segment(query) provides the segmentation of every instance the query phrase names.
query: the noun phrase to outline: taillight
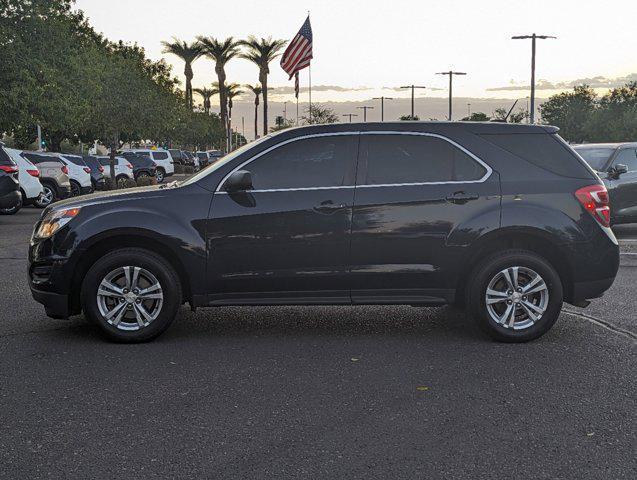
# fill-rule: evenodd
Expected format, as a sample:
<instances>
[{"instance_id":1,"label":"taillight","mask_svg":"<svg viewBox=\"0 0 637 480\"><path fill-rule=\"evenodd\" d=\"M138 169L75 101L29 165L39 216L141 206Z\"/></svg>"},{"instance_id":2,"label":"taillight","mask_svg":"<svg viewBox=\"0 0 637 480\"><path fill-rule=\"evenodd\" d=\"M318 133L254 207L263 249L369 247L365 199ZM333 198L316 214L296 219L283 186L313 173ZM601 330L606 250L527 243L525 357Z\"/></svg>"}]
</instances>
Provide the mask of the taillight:
<instances>
[{"instance_id":1,"label":"taillight","mask_svg":"<svg viewBox=\"0 0 637 480\"><path fill-rule=\"evenodd\" d=\"M16 167L9 165L0 165L0 170L2 170L7 173L13 174L18 172L18 170Z\"/></svg>"},{"instance_id":2,"label":"taillight","mask_svg":"<svg viewBox=\"0 0 637 480\"><path fill-rule=\"evenodd\" d=\"M609 196L606 187L603 185L596 184L578 189L575 193L575 195L585 209L602 225L606 227L610 227L610 215Z\"/></svg>"},{"instance_id":3,"label":"taillight","mask_svg":"<svg viewBox=\"0 0 637 480\"><path fill-rule=\"evenodd\" d=\"M130 169L131 169L132 171L133 167L129 162L126 166Z\"/></svg>"},{"instance_id":4,"label":"taillight","mask_svg":"<svg viewBox=\"0 0 637 480\"><path fill-rule=\"evenodd\" d=\"M39 177L40 175L40 174L39 170L35 169L29 169L27 170L26 170L28 174L34 177Z\"/></svg>"},{"instance_id":5,"label":"taillight","mask_svg":"<svg viewBox=\"0 0 637 480\"><path fill-rule=\"evenodd\" d=\"M104 171L104 167L100 165L98 169L99 171L99 172L103 173Z\"/></svg>"},{"instance_id":6,"label":"taillight","mask_svg":"<svg viewBox=\"0 0 637 480\"><path fill-rule=\"evenodd\" d=\"M61 167L61 171L66 174L68 175L69 171L67 166L65 165Z\"/></svg>"},{"instance_id":7,"label":"taillight","mask_svg":"<svg viewBox=\"0 0 637 480\"><path fill-rule=\"evenodd\" d=\"M88 167L83 167L83 169L85 172L90 174L91 173L91 169Z\"/></svg>"}]
</instances>

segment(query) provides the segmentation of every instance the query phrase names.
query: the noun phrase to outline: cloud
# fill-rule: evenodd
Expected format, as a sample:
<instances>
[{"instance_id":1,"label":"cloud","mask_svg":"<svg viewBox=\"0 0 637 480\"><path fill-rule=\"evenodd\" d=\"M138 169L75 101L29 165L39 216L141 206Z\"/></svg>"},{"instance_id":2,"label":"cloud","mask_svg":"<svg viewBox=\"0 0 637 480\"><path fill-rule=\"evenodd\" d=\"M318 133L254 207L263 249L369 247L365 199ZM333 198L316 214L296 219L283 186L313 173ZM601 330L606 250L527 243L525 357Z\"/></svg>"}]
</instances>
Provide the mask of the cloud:
<instances>
[{"instance_id":1,"label":"cloud","mask_svg":"<svg viewBox=\"0 0 637 480\"><path fill-rule=\"evenodd\" d=\"M311 90L319 92L326 91L343 92L364 91L373 89L370 87L354 87L350 88L333 85L313 85ZM278 87L269 88L269 92L275 94L294 94L294 86L280 86ZM306 91L308 87L301 86L299 91Z\"/></svg>"},{"instance_id":2,"label":"cloud","mask_svg":"<svg viewBox=\"0 0 637 480\"><path fill-rule=\"evenodd\" d=\"M383 89L398 92L402 92L407 90L407 89L399 87L383 87ZM426 90L433 91L441 91L446 89L435 87L426 87Z\"/></svg>"},{"instance_id":3,"label":"cloud","mask_svg":"<svg viewBox=\"0 0 637 480\"><path fill-rule=\"evenodd\" d=\"M612 88L621 87L627 83L637 81L637 73L632 73L623 77L612 78L612 79L602 76L598 76L590 78L585 78L562 82L553 83L546 80L539 80L536 84L536 90L555 90L570 89L576 86L584 84L588 85L593 88ZM486 91L512 91L529 90L531 85L514 84L512 80L510 85L497 87L487 88Z\"/></svg>"}]
</instances>

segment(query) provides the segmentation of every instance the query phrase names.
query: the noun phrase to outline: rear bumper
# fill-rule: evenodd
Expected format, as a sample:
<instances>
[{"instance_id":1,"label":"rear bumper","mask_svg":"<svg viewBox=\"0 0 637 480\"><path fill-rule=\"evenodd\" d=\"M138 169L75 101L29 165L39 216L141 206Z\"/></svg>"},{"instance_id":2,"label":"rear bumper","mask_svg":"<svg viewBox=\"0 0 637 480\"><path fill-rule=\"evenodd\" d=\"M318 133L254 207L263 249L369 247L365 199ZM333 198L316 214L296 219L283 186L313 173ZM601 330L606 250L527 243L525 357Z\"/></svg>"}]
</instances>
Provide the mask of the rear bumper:
<instances>
[{"instance_id":1,"label":"rear bumper","mask_svg":"<svg viewBox=\"0 0 637 480\"><path fill-rule=\"evenodd\" d=\"M12 208L16 206L21 200L21 193L19 190L15 190L8 193L4 195L0 196L0 208Z\"/></svg>"},{"instance_id":2,"label":"rear bumper","mask_svg":"<svg viewBox=\"0 0 637 480\"><path fill-rule=\"evenodd\" d=\"M601 297L612 285L616 277L605 278L605 279L582 282L575 282L573 285L573 292L571 302L575 302L583 300L588 300Z\"/></svg>"},{"instance_id":3,"label":"rear bumper","mask_svg":"<svg viewBox=\"0 0 637 480\"><path fill-rule=\"evenodd\" d=\"M46 315L55 319L61 319L68 318L69 314L68 301L68 295L42 291L35 289L31 285L31 292L34 299L36 301L44 306Z\"/></svg>"},{"instance_id":4,"label":"rear bumper","mask_svg":"<svg viewBox=\"0 0 637 480\"><path fill-rule=\"evenodd\" d=\"M71 195L71 188L70 183L68 187L64 186L62 186L58 187L58 196L60 200L63 199L69 198Z\"/></svg>"}]
</instances>

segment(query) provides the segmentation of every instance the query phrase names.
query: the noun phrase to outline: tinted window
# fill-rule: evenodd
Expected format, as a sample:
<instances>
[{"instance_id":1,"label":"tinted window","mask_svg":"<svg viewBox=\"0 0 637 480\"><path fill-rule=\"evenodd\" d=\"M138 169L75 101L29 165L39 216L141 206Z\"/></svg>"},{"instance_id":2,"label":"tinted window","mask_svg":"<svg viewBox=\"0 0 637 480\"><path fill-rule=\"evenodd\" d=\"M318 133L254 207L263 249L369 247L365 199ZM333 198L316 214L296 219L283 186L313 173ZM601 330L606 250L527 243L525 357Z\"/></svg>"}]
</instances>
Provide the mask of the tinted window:
<instances>
[{"instance_id":1,"label":"tinted window","mask_svg":"<svg viewBox=\"0 0 637 480\"><path fill-rule=\"evenodd\" d=\"M265 154L249 164L246 168L252 173L253 185L255 189L330 187L352 184L353 158L355 136L329 136L327 137L313 138L296 141L283 145Z\"/></svg>"},{"instance_id":2,"label":"tinted window","mask_svg":"<svg viewBox=\"0 0 637 480\"><path fill-rule=\"evenodd\" d=\"M637 150L632 148L628 149L621 150L613 161L613 165L621 164L626 165L628 171L630 172L637 171Z\"/></svg>"},{"instance_id":3,"label":"tinted window","mask_svg":"<svg viewBox=\"0 0 637 480\"><path fill-rule=\"evenodd\" d=\"M30 152L22 152L22 156L34 164L37 164L45 162L53 162L62 164L63 163L59 158L46 155L39 154Z\"/></svg>"},{"instance_id":4,"label":"tinted window","mask_svg":"<svg viewBox=\"0 0 637 480\"><path fill-rule=\"evenodd\" d=\"M64 158L67 159L76 165L81 166L86 166L85 162L81 156L71 155L65 155Z\"/></svg>"},{"instance_id":5,"label":"tinted window","mask_svg":"<svg viewBox=\"0 0 637 480\"><path fill-rule=\"evenodd\" d=\"M150 152L145 151L142 151L138 152L133 152L139 155L145 156L150 158Z\"/></svg>"},{"instance_id":6,"label":"tinted window","mask_svg":"<svg viewBox=\"0 0 637 480\"><path fill-rule=\"evenodd\" d=\"M527 161L539 167L561 176L577 178L592 178L592 173L582 164L580 159L560 137L554 134L539 134L482 134L483 138L514 155Z\"/></svg>"},{"instance_id":7,"label":"tinted window","mask_svg":"<svg viewBox=\"0 0 637 480\"><path fill-rule=\"evenodd\" d=\"M164 152L153 152L153 158L156 160L165 160L169 158L168 153Z\"/></svg>"},{"instance_id":8,"label":"tinted window","mask_svg":"<svg viewBox=\"0 0 637 480\"><path fill-rule=\"evenodd\" d=\"M206 160L208 159L208 155L206 153L202 153L200 152L196 154L199 159L203 159Z\"/></svg>"},{"instance_id":9,"label":"tinted window","mask_svg":"<svg viewBox=\"0 0 637 480\"><path fill-rule=\"evenodd\" d=\"M575 150L593 169L597 171L601 171L604 167L615 150L614 148L591 148L586 147L582 148L575 148Z\"/></svg>"},{"instance_id":10,"label":"tinted window","mask_svg":"<svg viewBox=\"0 0 637 480\"><path fill-rule=\"evenodd\" d=\"M486 169L475 160L461 150L450 143L440 138L421 135L363 135L361 157L367 168L362 168L365 178L360 178L360 183L369 185L440 182L457 181L469 181L478 180L486 174Z\"/></svg>"}]
</instances>

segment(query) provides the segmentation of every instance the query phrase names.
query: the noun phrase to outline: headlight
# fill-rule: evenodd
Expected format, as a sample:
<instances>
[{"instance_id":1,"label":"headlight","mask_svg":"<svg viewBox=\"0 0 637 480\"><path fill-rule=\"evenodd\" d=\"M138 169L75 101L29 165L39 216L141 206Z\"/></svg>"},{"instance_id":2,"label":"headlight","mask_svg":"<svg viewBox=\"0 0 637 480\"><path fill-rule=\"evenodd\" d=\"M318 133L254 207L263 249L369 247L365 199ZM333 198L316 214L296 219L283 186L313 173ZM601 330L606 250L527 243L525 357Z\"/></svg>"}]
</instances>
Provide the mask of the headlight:
<instances>
[{"instance_id":1,"label":"headlight","mask_svg":"<svg viewBox=\"0 0 637 480\"><path fill-rule=\"evenodd\" d=\"M35 235L36 238L45 239L50 237L65 225L80 212L80 208L71 208L73 209L53 210L47 214L42 221Z\"/></svg>"}]
</instances>

